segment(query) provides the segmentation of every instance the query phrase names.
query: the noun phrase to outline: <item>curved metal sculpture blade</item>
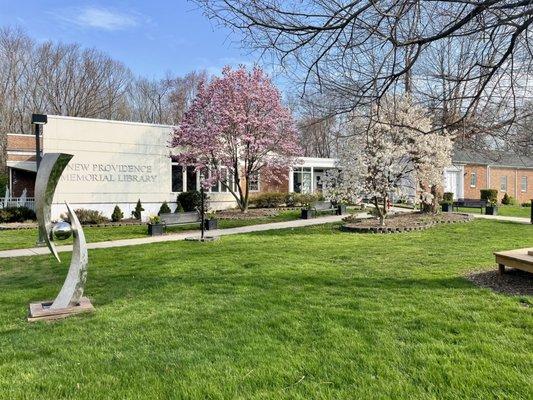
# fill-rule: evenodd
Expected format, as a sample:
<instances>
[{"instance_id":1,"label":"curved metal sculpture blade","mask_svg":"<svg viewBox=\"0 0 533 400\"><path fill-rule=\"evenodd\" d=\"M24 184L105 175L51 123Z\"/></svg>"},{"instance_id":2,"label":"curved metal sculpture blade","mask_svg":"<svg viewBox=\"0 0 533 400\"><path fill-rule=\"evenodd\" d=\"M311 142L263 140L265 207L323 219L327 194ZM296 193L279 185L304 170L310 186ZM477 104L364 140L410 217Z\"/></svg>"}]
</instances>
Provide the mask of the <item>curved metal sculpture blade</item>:
<instances>
[{"instance_id":1,"label":"curved metal sculpture blade","mask_svg":"<svg viewBox=\"0 0 533 400\"><path fill-rule=\"evenodd\" d=\"M54 301L50 308L53 309L58 309L76 306L79 302L83 294L87 274L88 256L85 237L80 222L68 203L65 203L67 207L69 217L72 228L74 242L71 262L66 279L60 292Z\"/></svg>"},{"instance_id":2,"label":"curved metal sculpture blade","mask_svg":"<svg viewBox=\"0 0 533 400\"><path fill-rule=\"evenodd\" d=\"M37 172L35 190L36 213L40 232L50 250L57 260L61 262L51 236L51 230L53 225L51 222L51 206L56 188L63 171L73 156L72 154L56 153L48 153L44 154Z\"/></svg>"}]
</instances>

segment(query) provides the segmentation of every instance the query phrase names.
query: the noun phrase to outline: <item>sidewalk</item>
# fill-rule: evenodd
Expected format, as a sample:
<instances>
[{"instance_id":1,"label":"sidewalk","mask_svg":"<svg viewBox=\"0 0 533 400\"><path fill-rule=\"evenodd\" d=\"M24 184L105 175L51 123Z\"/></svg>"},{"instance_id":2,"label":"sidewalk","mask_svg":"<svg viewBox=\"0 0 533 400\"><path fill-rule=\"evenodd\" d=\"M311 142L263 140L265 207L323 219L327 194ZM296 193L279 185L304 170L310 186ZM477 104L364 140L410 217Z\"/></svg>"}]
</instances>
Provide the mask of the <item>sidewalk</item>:
<instances>
[{"instance_id":1,"label":"sidewalk","mask_svg":"<svg viewBox=\"0 0 533 400\"><path fill-rule=\"evenodd\" d=\"M281 229L303 227L338 222L347 215L339 216L328 216L307 220L296 220L247 226L209 231L209 236L221 236ZM189 231L175 234L171 234L162 236L148 237L90 243L86 244L88 249L98 249L139 245L144 244L184 240L193 237L197 238L201 235L199 231ZM37 247L33 248L19 249L0 251L0 258L21 257L50 254L48 247ZM72 245L56 246L58 252L72 252Z\"/></svg>"},{"instance_id":2,"label":"sidewalk","mask_svg":"<svg viewBox=\"0 0 533 400\"><path fill-rule=\"evenodd\" d=\"M531 222L529 218L516 217L504 216L498 216L479 214L475 214L473 213L469 215L471 215L475 218L487 219L501 221L505 221L518 223L527 224L531 224Z\"/></svg>"},{"instance_id":3,"label":"sidewalk","mask_svg":"<svg viewBox=\"0 0 533 400\"><path fill-rule=\"evenodd\" d=\"M269 223L209 231L209 236L222 236L273 230L311 226L330 223L339 222L347 215L338 216L326 216L308 220L295 220L283 222ZM90 243L87 244L88 249L98 249L118 247L132 246L144 244L165 242L185 240L187 238L198 238L200 235L199 231L189 231L169 235L128 239ZM22 257L51 254L46 246L33 248L19 249L0 251L0 258ZM474 214L470 214L476 218L488 219L526 224L530 224L530 220L526 218L497 216ZM72 252L72 245L57 246L57 252ZM397 212L410 212L403 209L393 208ZM365 213L360 213L358 217L370 217Z\"/></svg>"}]
</instances>

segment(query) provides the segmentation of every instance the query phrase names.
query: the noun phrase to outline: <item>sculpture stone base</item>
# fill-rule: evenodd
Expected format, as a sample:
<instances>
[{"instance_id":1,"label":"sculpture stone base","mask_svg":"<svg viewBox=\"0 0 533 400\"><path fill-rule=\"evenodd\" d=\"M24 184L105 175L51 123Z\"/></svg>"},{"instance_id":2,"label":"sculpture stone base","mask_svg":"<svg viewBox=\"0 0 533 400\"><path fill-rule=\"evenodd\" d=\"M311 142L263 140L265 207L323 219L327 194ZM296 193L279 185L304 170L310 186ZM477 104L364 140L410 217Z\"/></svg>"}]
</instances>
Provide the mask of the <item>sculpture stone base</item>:
<instances>
[{"instance_id":1,"label":"sculpture stone base","mask_svg":"<svg viewBox=\"0 0 533 400\"><path fill-rule=\"evenodd\" d=\"M87 297L82 297L78 305L61 309L51 309L52 301L46 301L34 303L30 303L29 310L28 322L47 321L59 319L82 313L95 311L93 305Z\"/></svg>"}]
</instances>

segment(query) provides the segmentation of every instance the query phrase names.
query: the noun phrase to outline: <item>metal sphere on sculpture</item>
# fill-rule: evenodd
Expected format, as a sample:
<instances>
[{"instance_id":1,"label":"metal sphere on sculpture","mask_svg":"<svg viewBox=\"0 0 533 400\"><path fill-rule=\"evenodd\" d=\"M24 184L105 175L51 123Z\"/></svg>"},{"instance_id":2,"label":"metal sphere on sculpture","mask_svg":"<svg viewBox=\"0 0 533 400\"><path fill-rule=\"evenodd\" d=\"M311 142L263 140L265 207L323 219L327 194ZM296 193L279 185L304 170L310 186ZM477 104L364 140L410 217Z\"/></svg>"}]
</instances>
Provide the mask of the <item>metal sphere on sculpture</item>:
<instances>
[{"instance_id":1,"label":"metal sphere on sculpture","mask_svg":"<svg viewBox=\"0 0 533 400\"><path fill-rule=\"evenodd\" d=\"M52 234L55 240L65 240L71 237L72 233L72 229L71 225L67 222L63 221L60 221L54 225L52 229Z\"/></svg>"}]
</instances>

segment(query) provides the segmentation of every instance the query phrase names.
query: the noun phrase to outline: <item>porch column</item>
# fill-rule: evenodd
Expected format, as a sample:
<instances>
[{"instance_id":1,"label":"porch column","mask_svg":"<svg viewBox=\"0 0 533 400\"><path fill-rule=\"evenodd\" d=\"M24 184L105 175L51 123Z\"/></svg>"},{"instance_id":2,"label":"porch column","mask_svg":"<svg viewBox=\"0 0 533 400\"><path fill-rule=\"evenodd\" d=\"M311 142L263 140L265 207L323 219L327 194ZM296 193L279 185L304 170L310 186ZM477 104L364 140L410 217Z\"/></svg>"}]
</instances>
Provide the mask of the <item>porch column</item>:
<instances>
[{"instance_id":1,"label":"porch column","mask_svg":"<svg viewBox=\"0 0 533 400\"><path fill-rule=\"evenodd\" d=\"M311 194L313 194L315 190L314 173L314 168L315 167L311 166Z\"/></svg>"},{"instance_id":2,"label":"porch column","mask_svg":"<svg viewBox=\"0 0 533 400\"><path fill-rule=\"evenodd\" d=\"M294 171L292 167L289 168L288 185L288 191L289 193L294 192L294 175L293 173Z\"/></svg>"}]
</instances>

